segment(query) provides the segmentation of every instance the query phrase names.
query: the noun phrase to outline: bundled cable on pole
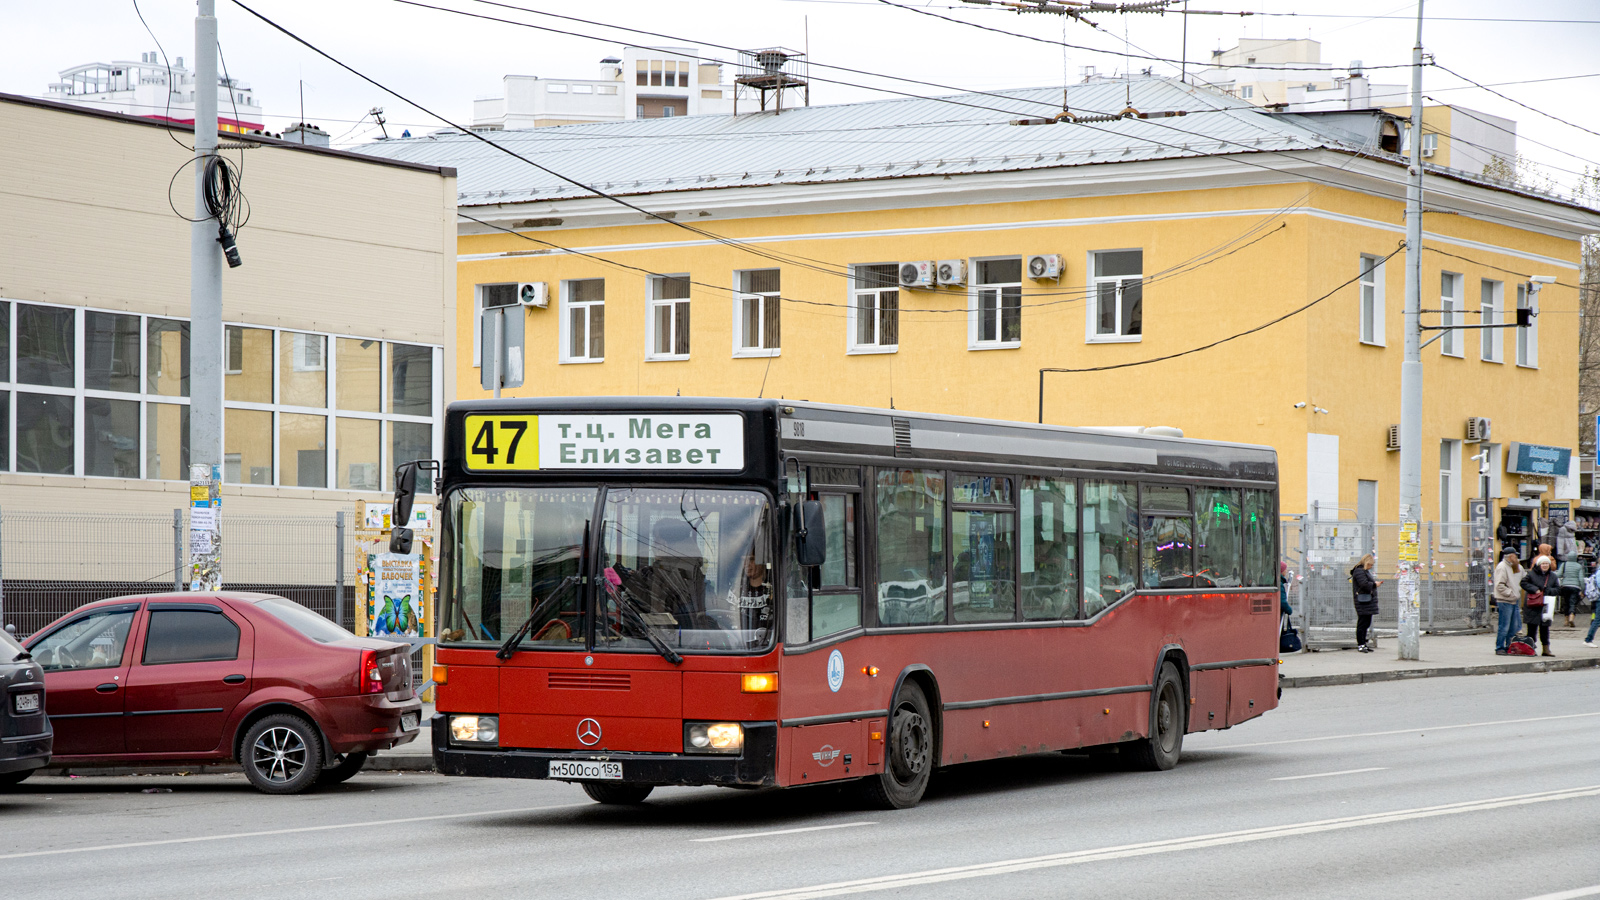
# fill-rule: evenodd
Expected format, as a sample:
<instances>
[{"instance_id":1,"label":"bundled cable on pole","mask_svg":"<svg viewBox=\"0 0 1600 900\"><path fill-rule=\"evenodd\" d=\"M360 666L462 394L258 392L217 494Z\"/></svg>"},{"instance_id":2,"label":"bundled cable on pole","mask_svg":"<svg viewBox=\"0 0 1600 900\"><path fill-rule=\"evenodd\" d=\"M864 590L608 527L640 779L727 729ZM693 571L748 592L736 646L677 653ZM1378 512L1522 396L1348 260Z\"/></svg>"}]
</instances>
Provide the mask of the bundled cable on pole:
<instances>
[{"instance_id":1,"label":"bundled cable on pole","mask_svg":"<svg viewBox=\"0 0 1600 900\"><path fill-rule=\"evenodd\" d=\"M215 154L206 161L203 182L203 201L209 215L218 222L218 242L221 246L230 268L239 267L242 263L235 239L235 235L248 218L248 206L241 188L238 170L230 165L224 157Z\"/></svg>"}]
</instances>

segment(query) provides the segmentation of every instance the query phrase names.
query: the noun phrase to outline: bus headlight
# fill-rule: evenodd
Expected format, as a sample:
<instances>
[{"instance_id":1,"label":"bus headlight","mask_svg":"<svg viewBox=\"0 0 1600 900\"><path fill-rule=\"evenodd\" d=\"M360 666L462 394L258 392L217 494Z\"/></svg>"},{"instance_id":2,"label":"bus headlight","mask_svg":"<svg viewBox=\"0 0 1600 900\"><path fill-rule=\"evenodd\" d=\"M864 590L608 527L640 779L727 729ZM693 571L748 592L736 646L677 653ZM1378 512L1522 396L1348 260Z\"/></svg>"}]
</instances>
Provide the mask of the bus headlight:
<instances>
[{"instance_id":1,"label":"bus headlight","mask_svg":"<svg viewBox=\"0 0 1600 900\"><path fill-rule=\"evenodd\" d=\"M713 753L737 754L742 752L744 736L742 726L737 723L687 723L685 727L684 752L702 754Z\"/></svg>"},{"instance_id":2,"label":"bus headlight","mask_svg":"<svg viewBox=\"0 0 1600 900\"><path fill-rule=\"evenodd\" d=\"M459 743L477 743L496 744L498 740L498 716L461 715L450 717L449 725L452 741Z\"/></svg>"}]
</instances>

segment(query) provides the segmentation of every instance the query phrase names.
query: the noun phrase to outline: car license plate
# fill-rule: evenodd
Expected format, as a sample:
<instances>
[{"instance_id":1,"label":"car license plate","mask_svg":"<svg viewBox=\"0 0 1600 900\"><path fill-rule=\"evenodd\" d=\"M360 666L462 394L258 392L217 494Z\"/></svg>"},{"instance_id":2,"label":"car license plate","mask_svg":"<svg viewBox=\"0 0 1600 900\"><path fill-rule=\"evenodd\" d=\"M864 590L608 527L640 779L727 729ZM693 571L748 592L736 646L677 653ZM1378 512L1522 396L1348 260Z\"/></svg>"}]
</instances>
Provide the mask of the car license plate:
<instances>
[{"instance_id":1,"label":"car license plate","mask_svg":"<svg viewBox=\"0 0 1600 900\"><path fill-rule=\"evenodd\" d=\"M400 722L400 727L403 732L408 732L416 730L419 726L419 715L415 713L410 714L402 714Z\"/></svg>"},{"instance_id":2,"label":"car license plate","mask_svg":"<svg viewBox=\"0 0 1600 900\"><path fill-rule=\"evenodd\" d=\"M552 779L575 780L622 780L623 774L621 762L553 761L549 763L548 777Z\"/></svg>"},{"instance_id":3,"label":"car license plate","mask_svg":"<svg viewBox=\"0 0 1600 900\"><path fill-rule=\"evenodd\" d=\"M23 714L37 713L40 709L41 695L36 692L14 694L13 701L15 713Z\"/></svg>"}]
</instances>

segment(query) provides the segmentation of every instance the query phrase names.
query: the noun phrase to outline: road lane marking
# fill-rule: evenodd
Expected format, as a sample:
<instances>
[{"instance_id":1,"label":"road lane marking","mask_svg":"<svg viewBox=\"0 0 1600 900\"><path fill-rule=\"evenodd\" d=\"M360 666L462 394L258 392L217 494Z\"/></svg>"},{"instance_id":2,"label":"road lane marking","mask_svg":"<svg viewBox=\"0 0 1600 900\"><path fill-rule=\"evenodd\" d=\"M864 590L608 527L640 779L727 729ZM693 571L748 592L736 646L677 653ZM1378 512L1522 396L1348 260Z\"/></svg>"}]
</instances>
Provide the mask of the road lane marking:
<instances>
[{"instance_id":1,"label":"road lane marking","mask_svg":"<svg viewBox=\"0 0 1600 900\"><path fill-rule=\"evenodd\" d=\"M1588 797L1600 797L1600 784L1561 790L1290 824L1014 859L729 896L717 900L805 900L880 891L1047 868L1244 843L1429 818Z\"/></svg>"},{"instance_id":2,"label":"road lane marking","mask_svg":"<svg viewBox=\"0 0 1600 900\"><path fill-rule=\"evenodd\" d=\"M1600 712L1585 713L1481 722L1358 733L1354 733L1316 737L1232 744L1210 747L1197 747L1193 750L1227 750L1256 747L1304 743L1377 736L1384 736L1491 726L1560 720L1600 716Z\"/></svg>"},{"instance_id":3,"label":"road lane marking","mask_svg":"<svg viewBox=\"0 0 1600 900\"><path fill-rule=\"evenodd\" d=\"M69 854L250 838L360 828L371 828L393 825L534 812L561 809L587 807L592 804L564 804L554 805L423 816L349 823L312 826L259 831L87 846L83 847L21 852L0 855L0 860L40 857Z\"/></svg>"},{"instance_id":4,"label":"road lane marking","mask_svg":"<svg viewBox=\"0 0 1600 900\"><path fill-rule=\"evenodd\" d=\"M1370 767L1355 769L1302 775L1278 777L1269 779L1271 781L1286 781L1337 776L1385 770L1390 767Z\"/></svg>"},{"instance_id":5,"label":"road lane marking","mask_svg":"<svg viewBox=\"0 0 1600 900\"><path fill-rule=\"evenodd\" d=\"M691 839L694 842L716 842L741 839L783 835L872 825L879 824L874 821L857 821L844 823L746 833Z\"/></svg>"},{"instance_id":6,"label":"road lane marking","mask_svg":"<svg viewBox=\"0 0 1600 900\"><path fill-rule=\"evenodd\" d=\"M1585 888L1581 888L1560 892L1541 895L1526 900L1569 900L1600 895L1600 884Z\"/></svg>"}]
</instances>

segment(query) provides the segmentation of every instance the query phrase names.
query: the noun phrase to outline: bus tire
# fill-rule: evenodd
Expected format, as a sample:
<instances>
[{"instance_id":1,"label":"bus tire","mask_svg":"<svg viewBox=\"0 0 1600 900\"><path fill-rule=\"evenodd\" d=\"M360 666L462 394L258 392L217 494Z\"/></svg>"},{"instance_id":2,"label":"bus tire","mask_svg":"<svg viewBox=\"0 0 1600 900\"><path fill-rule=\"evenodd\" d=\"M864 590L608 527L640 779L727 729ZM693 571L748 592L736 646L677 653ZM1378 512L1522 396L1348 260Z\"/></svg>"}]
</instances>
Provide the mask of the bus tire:
<instances>
[{"instance_id":1,"label":"bus tire","mask_svg":"<svg viewBox=\"0 0 1600 900\"><path fill-rule=\"evenodd\" d=\"M908 680L899 690L890 714L884 772L863 779L862 788L865 801L876 809L905 809L913 807L922 799L934 767L934 724L926 697L921 687Z\"/></svg>"},{"instance_id":2,"label":"bus tire","mask_svg":"<svg viewBox=\"0 0 1600 900\"><path fill-rule=\"evenodd\" d=\"M582 789L592 799L602 804L613 805L636 805L642 803L653 791L653 785L621 784L598 782L581 782Z\"/></svg>"},{"instance_id":3,"label":"bus tire","mask_svg":"<svg viewBox=\"0 0 1600 900\"><path fill-rule=\"evenodd\" d=\"M1146 738L1124 744L1123 749L1131 768L1150 771L1168 770L1176 765L1180 757L1185 730L1184 715L1187 709L1181 678L1175 665L1169 661L1162 664L1151 698L1151 716L1150 735Z\"/></svg>"}]
</instances>

